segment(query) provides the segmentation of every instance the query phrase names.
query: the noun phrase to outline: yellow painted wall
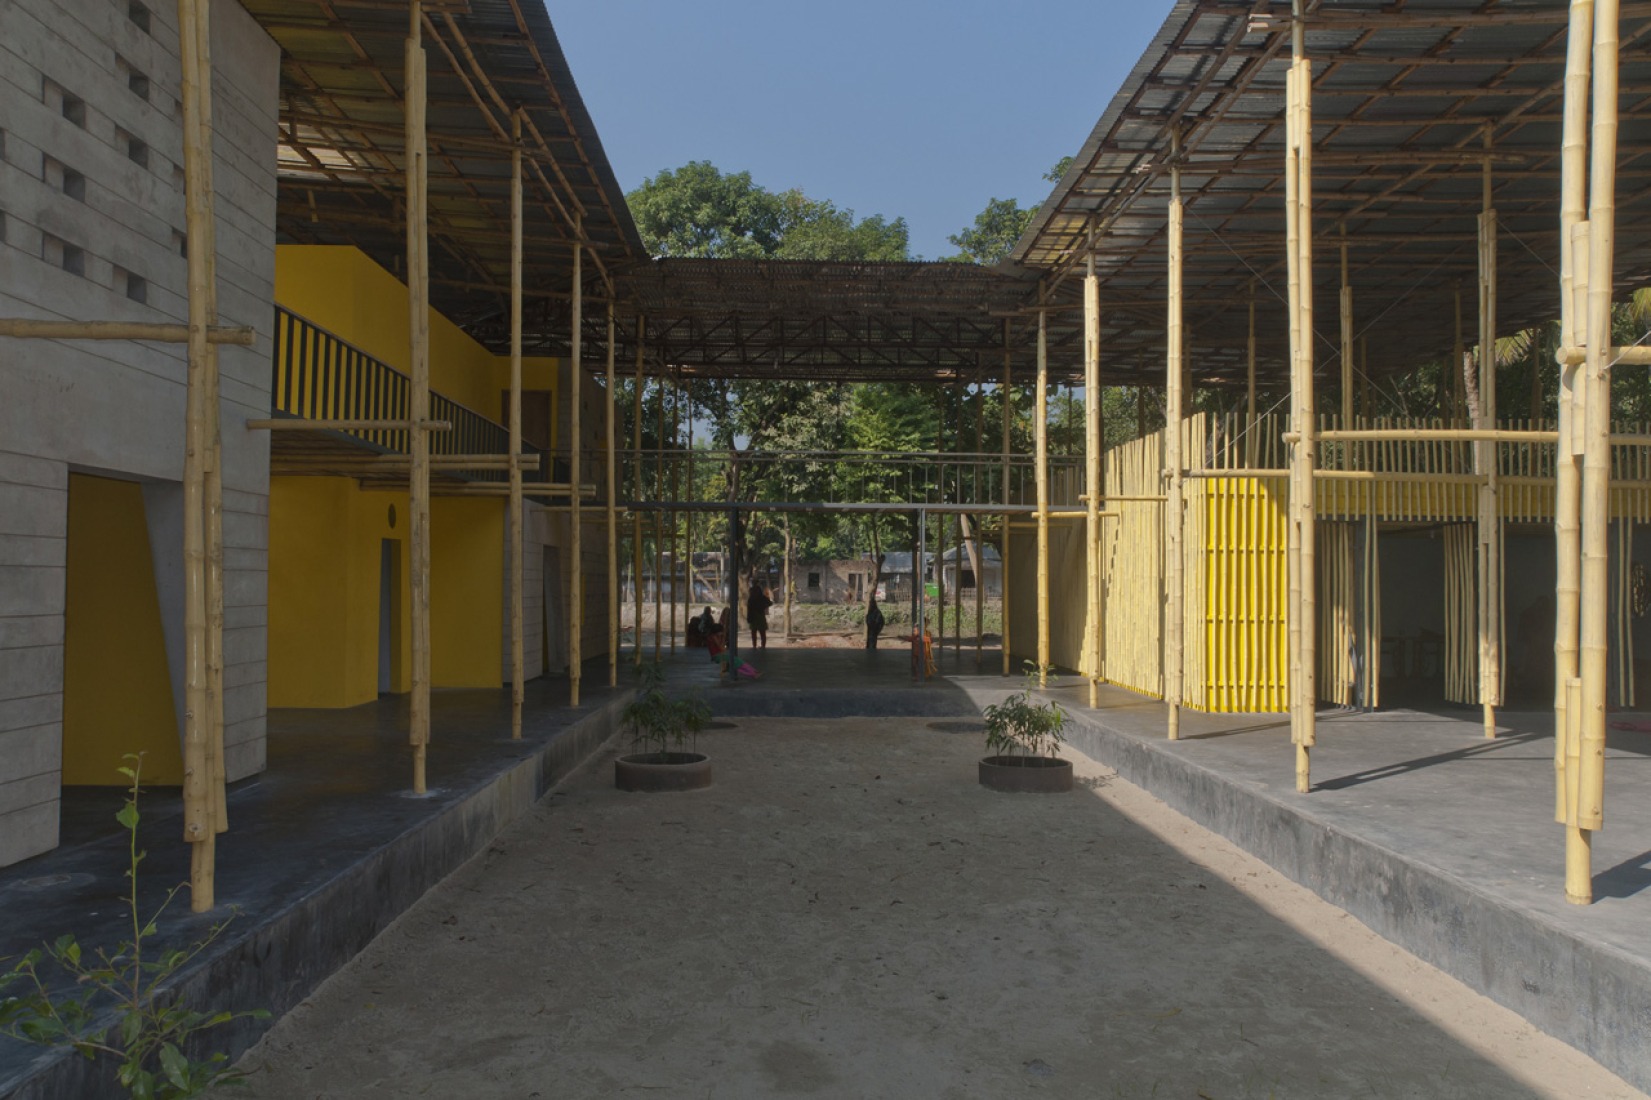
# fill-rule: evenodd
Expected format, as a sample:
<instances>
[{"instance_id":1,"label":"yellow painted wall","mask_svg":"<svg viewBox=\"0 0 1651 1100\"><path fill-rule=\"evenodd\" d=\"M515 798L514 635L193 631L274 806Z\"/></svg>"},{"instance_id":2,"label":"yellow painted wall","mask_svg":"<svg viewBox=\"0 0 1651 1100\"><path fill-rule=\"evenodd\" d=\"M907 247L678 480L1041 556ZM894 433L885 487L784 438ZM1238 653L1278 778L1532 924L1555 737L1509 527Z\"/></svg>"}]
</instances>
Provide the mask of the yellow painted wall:
<instances>
[{"instance_id":1,"label":"yellow painted wall","mask_svg":"<svg viewBox=\"0 0 1651 1100\"><path fill-rule=\"evenodd\" d=\"M410 370L406 285L353 246L278 245L276 268L276 302L403 372ZM509 358L494 356L434 309L430 314L432 389L491 420L500 421L500 392L509 387ZM523 369L524 389L556 391L558 360L554 357L525 357Z\"/></svg>"},{"instance_id":2,"label":"yellow painted wall","mask_svg":"<svg viewBox=\"0 0 1651 1100\"><path fill-rule=\"evenodd\" d=\"M401 565L397 614L398 643L391 688L398 693L410 690L410 603L406 493L361 489L352 478L276 477L271 479L268 698L271 707L349 707L377 699L381 540L397 539ZM498 687L502 678L504 501L438 497L432 501L431 670L433 687Z\"/></svg>"},{"instance_id":3,"label":"yellow painted wall","mask_svg":"<svg viewBox=\"0 0 1651 1100\"><path fill-rule=\"evenodd\" d=\"M142 752L144 782L173 786L182 782L181 751L141 487L134 483L72 473L69 480L63 707L63 784L68 785L122 785L126 782L118 772L124 754Z\"/></svg>"},{"instance_id":4,"label":"yellow painted wall","mask_svg":"<svg viewBox=\"0 0 1651 1100\"><path fill-rule=\"evenodd\" d=\"M501 684L503 621L505 502L498 500L437 497L431 503L431 674L434 687L497 687Z\"/></svg>"},{"instance_id":5,"label":"yellow painted wall","mask_svg":"<svg viewBox=\"0 0 1651 1100\"><path fill-rule=\"evenodd\" d=\"M398 539L401 570L398 616L399 634L392 690L409 690L410 638L408 627L406 496L395 492L361 490L352 478L272 477L270 499L270 526L268 700L271 707L348 707L377 699L381 539ZM388 519L391 506L397 511L394 528Z\"/></svg>"}]
</instances>

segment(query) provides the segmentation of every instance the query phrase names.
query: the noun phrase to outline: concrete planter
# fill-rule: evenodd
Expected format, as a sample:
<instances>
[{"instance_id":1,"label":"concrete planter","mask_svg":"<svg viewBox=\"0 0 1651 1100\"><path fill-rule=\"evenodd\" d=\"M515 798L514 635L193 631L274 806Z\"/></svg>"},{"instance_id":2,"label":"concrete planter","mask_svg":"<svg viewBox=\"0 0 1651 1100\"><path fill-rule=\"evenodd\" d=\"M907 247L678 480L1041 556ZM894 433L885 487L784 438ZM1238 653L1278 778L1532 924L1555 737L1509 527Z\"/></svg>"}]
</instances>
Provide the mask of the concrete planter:
<instances>
[{"instance_id":1,"label":"concrete planter","mask_svg":"<svg viewBox=\"0 0 1651 1100\"><path fill-rule=\"evenodd\" d=\"M711 762L705 754L681 752L656 752L619 757L615 762L615 786L621 790L647 793L690 790L708 787L712 782Z\"/></svg>"},{"instance_id":2,"label":"concrete planter","mask_svg":"<svg viewBox=\"0 0 1651 1100\"><path fill-rule=\"evenodd\" d=\"M1073 769L1069 761L1052 756L988 756L979 761L979 783L992 790L1010 793L1058 793L1070 791L1073 785Z\"/></svg>"}]
</instances>

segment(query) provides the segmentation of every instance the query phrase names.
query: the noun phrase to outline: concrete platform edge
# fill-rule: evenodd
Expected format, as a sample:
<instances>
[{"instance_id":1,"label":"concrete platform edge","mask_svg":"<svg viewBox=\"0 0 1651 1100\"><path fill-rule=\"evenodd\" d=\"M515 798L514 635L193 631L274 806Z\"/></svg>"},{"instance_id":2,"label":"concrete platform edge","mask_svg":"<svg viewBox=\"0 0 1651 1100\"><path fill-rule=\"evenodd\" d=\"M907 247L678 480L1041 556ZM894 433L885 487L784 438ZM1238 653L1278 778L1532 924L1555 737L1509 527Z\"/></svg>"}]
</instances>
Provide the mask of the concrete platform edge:
<instances>
[{"instance_id":1,"label":"concrete platform edge","mask_svg":"<svg viewBox=\"0 0 1651 1100\"><path fill-rule=\"evenodd\" d=\"M176 984L177 996L204 1010L269 1010L269 1020L242 1019L211 1032L211 1046L237 1059L273 1025L439 882L487 847L497 835L541 800L563 778L609 741L620 728L620 714L632 693L621 692L546 741L532 754L492 777L281 912L235 930ZM45 1051L18 1079L0 1083L2 1100L86 1100L124 1096L105 1062L90 1062L66 1050Z\"/></svg>"},{"instance_id":2,"label":"concrete platform edge","mask_svg":"<svg viewBox=\"0 0 1651 1100\"><path fill-rule=\"evenodd\" d=\"M1583 1051L1639 1089L1651 1092L1651 969L1642 961L1586 940L1544 918L1489 895L1472 884L1315 818L1311 813L1231 781L1183 755L1184 751L1115 732L1075 708L1069 711L1068 742L1201 825L1216 832L1350 914L1377 933L1522 1016L1543 1031Z\"/></svg>"}]
</instances>

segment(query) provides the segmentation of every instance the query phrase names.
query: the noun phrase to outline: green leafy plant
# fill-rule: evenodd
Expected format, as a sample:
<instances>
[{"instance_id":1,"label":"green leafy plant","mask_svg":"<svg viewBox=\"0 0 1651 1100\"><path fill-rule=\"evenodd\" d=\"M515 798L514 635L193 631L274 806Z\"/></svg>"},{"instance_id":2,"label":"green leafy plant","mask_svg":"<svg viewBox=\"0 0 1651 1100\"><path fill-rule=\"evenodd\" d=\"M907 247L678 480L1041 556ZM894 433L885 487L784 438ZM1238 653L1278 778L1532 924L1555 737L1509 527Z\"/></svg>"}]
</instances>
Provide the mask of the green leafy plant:
<instances>
[{"instance_id":1,"label":"green leafy plant","mask_svg":"<svg viewBox=\"0 0 1651 1100\"><path fill-rule=\"evenodd\" d=\"M1027 686L998 703L987 707L983 713L986 727L986 746L989 754L999 756L1056 756L1064 741L1063 730L1066 718L1064 711L1053 701L1042 703L1033 701L1032 692L1037 682L1039 669L1027 661Z\"/></svg>"},{"instance_id":2,"label":"green leafy plant","mask_svg":"<svg viewBox=\"0 0 1651 1100\"><path fill-rule=\"evenodd\" d=\"M711 718L710 706L697 696L672 699L664 689L665 676L662 666L656 663L642 667L642 683L637 695L622 711L622 720L630 725L634 742L650 753L663 755L692 741Z\"/></svg>"},{"instance_id":3,"label":"green leafy plant","mask_svg":"<svg viewBox=\"0 0 1651 1100\"><path fill-rule=\"evenodd\" d=\"M223 934L228 920L215 924L204 936L185 947L155 952L148 946L158 933L158 921L185 884L172 888L147 921L140 916L137 871L146 854L138 846L141 755L127 755L132 766L119 769L131 784L116 819L129 835L126 903L131 921L131 936L114 947L84 951L75 936L67 934L27 953L0 975L0 1034L37 1045L70 1047L89 1059L105 1056L118 1060L117 1079L135 1100L172 1100L199 1096L212 1086L242 1080L246 1075L229 1067L227 1055L219 1051L198 1059L185 1052L192 1036L241 1018L267 1018L267 1011L203 1013L177 1003L169 981ZM74 981L71 991L53 991L47 977L54 969ZM107 1021L111 1009L119 1020L111 1027Z\"/></svg>"}]
</instances>

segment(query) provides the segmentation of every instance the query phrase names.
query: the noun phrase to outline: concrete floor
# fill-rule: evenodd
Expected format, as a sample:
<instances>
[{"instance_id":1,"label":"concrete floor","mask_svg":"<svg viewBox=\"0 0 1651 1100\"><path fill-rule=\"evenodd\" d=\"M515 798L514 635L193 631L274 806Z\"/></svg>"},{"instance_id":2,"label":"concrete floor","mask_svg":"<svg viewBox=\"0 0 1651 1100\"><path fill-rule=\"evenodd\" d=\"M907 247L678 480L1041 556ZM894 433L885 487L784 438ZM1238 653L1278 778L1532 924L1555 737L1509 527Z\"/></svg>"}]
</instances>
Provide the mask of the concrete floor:
<instances>
[{"instance_id":1,"label":"concrete floor","mask_svg":"<svg viewBox=\"0 0 1651 1100\"><path fill-rule=\"evenodd\" d=\"M1079 789L1066 796L1000 796L977 785L978 721L743 718L700 739L718 771L712 789L669 797L615 792L608 749L417 906L271 1031L243 1062L254 1078L224 1098L530 1097L1008 1097L1631 1097L1639 1094L1579 1054L1414 958L1083 757Z\"/></svg>"},{"instance_id":2,"label":"concrete floor","mask_svg":"<svg viewBox=\"0 0 1651 1100\"><path fill-rule=\"evenodd\" d=\"M1474 712L1325 716L1314 756L1315 793L1294 794L1292 753L1282 716L1185 715L1183 741L1164 742L1161 704L1104 688L1101 710L1089 711L1085 685L1064 679L1050 690L1071 712L1074 744L1407 948L1598 1057L1643 1088L1651 1083L1651 877L1651 801L1644 797L1650 736L1633 727L1614 731L1608 768L1607 829L1596 837L1596 906L1575 908L1562 902L1561 829L1551 822L1551 754L1543 715L1504 715L1509 736L1486 743ZM232 832L221 841L219 895L243 914L188 990L218 1005L288 1009L517 813L533 812L532 799L606 736L623 696L589 688L606 679L605 662L586 667L586 707L570 711L560 681L530 684L528 740L513 745L504 735L508 708L504 692L439 693L429 799L406 798L408 762L397 701L343 712L276 712L271 716L270 771L230 794ZM761 681L722 687L702 650L667 654L672 684L701 691L720 715L743 724L760 717L867 717L873 732L903 729L895 715L978 722L979 709L1020 684L1001 676L998 652L941 650L942 679L914 684L906 652L887 638L881 651L774 648L745 656L766 673ZM120 836L99 831L115 805L105 796L70 801L64 848L0 872L0 957L70 929L89 942L108 942L119 922ZM145 802L146 889L154 894L186 876L175 805L159 794ZM93 1096L88 1078L60 1087L42 1085L64 1061L0 1040L0 1097ZM198 934L207 921L180 913L167 929L176 940ZM1515 1054L1488 1054L1524 1088L1544 1094L1511 1067ZM1017 1087L1048 1088L1046 1058ZM257 1036L248 1028L231 1038L237 1052ZM1141 822L1148 800L1120 813ZM1211 1096L1268 1094L1247 1086ZM1451 1025L1421 1008L1435 1028Z\"/></svg>"}]
</instances>

